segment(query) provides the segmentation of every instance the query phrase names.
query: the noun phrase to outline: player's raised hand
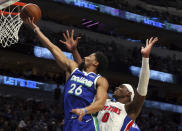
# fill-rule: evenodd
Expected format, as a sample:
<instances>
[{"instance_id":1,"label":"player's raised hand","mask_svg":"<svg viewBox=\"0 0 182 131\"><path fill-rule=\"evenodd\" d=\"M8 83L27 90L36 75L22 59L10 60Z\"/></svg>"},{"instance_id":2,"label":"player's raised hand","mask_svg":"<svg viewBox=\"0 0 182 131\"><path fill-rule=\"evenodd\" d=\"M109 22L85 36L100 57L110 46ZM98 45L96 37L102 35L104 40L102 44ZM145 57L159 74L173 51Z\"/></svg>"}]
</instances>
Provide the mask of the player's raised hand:
<instances>
[{"instance_id":1,"label":"player's raised hand","mask_svg":"<svg viewBox=\"0 0 182 131\"><path fill-rule=\"evenodd\" d=\"M73 36L74 38L74 30L72 30L71 35L70 37L70 35L68 30L67 29L66 34L64 32L63 35L65 39L65 41L60 40L61 43L65 45L66 45L67 49L72 52L73 50L77 48L78 42L81 37L78 37L74 40Z\"/></svg>"},{"instance_id":2,"label":"player's raised hand","mask_svg":"<svg viewBox=\"0 0 182 131\"><path fill-rule=\"evenodd\" d=\"M72 109L72 113L77 114L79 116L78 119L80 121L82 121L82 119L85 114L84 109Z\"/></svg>"},{"instance_id":3,"label":"player's raised hand","mask_svg":"<svg viewBox=\"0 0 182 131\"><path fill-rule=\"evenodd\" d=\"M142 45L141 50L141 52L143 56L143 57L148 58L150 54L152 48L154 44L158 41L158 37L153 38L152 36L151 38L146 40L146 45L144 48Z\"/></svg>"},{"instance_id":4,"label":"player's raised hand","mask_svg":"<svg viewBox=\"0 0 182 131\"><path fill-rule=\"evenodd\" d=\"M30 26L30 28L34 29L39 27L34 23L34 17L31 19L29 16L27 19L26 18L24 22Z\"/></svg>"}]
</instances>

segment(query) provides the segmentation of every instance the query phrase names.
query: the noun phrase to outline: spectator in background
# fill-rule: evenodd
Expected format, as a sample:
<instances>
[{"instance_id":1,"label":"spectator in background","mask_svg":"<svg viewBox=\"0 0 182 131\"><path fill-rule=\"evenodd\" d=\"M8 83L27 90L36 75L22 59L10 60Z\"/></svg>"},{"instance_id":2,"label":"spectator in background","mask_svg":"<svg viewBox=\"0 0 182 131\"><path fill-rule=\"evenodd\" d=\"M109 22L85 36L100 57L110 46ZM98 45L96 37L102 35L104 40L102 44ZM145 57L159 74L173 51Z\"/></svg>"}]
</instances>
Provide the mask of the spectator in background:
<instances>
[{"instance_id":1,"label":"spectator in background","mask_svg":"<svg viewBox=\"0 0 182 131\"><path fill-rule=\"evenodd\" d=\"M54 96L55 104L58 105L62 105L61 100L62 102L61 97L61 89L59 88L59 84L57 84L57 86L54 91Z\"/></svg>"}]
</instances>

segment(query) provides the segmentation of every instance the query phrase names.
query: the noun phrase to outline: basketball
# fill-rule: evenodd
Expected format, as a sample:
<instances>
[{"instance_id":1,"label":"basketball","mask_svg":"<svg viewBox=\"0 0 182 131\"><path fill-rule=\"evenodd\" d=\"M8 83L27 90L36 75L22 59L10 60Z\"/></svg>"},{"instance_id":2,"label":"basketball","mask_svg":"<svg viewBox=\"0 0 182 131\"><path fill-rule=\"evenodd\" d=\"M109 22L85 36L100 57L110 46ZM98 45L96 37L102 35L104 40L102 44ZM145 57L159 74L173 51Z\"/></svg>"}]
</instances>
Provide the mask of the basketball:
<instances>
[{"instance_id":1,"label":"basketball","mask_svg":"<svg viewBox=\"0 0 182 131\"><path fill-rule=\"evenodd\" d=\"M34 16L34 23L36 23L40 20L42 15L41 10L38 5L30 3L28 4L26 4L26 5L22 7L20 14L21 19L24 21L29 17L32 19Z\"/></svg>"}]
</instances>

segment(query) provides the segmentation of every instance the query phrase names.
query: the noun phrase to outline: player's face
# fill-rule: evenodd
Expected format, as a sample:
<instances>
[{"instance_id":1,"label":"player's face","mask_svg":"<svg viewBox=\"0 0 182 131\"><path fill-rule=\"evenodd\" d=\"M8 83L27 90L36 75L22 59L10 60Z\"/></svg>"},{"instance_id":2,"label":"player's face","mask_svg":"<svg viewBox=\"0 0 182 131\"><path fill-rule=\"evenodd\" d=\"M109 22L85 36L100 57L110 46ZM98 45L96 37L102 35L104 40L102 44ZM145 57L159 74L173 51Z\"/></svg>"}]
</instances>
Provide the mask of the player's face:
<instances>
[{"instance_id":1,"label":"player's face","mask_svg":"<svg viewBox=\"0 0 182 131\"><path fill-rule=\"evenodd\" d=\"M97 54L94 53L88 56L84 57L84 62L86 67L90 66L97 62L96 60L96 56L95 55Z\"/></svg>"},{"instance_id":2,"label":"player's face","mask_svg":"<svg viewBox=\"0 0 182 131\"><path fill-rule=\"evenodd\" d=\"M117 98L125 98L123 97L127 96L128 92L129 93L128 89L123 85L119 85L121 86L116 87L114 92L114 96Z\"/></svg>"}]
</instances>

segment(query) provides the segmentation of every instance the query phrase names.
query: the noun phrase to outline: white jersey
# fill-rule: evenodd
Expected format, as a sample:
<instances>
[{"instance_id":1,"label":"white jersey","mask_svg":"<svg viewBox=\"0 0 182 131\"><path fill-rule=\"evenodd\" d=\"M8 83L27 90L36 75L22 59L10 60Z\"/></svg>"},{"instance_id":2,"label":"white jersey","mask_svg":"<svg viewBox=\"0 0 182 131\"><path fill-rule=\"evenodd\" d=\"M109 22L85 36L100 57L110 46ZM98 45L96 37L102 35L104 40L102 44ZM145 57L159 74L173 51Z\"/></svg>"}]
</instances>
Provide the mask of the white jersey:
<instances>
[{"instance_id":1,"label":"white jersey","mask_svg":"<svg viewBox=\"0 0 182 131\"><path fill-rule=\"evenodd\" d=\"M119 102L114 102L109 99L107 99L105 104L104 109L99 112L97 117L98 119L100 130L101 131L128 131L131 126L132 126L133 122L128 116L126 111L125 108L125 104L123 104Z\"/></svg>"}]
</instances>

